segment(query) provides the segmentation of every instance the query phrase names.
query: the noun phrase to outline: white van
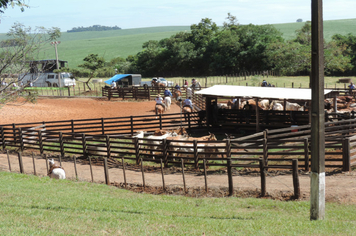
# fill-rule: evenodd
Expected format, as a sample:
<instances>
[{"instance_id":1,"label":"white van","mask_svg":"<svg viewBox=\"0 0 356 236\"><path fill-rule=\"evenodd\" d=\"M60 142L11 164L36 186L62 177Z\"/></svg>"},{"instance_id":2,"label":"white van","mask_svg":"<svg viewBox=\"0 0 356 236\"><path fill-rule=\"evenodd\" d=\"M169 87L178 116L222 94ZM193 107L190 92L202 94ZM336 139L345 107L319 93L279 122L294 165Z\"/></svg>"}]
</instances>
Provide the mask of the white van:
<instances>
[{"instance_id":1,"label":"white van","mask_svg":"<svg viewBox=\"0 0 356 236\"><path fill-rule=\"evenodd\" d=\"M65 72L59 73L47 72L43 72L45 73L37 73L21 74L18 78L19 82L22 81L24 85L25 84L30 84L32 81L32 86L37 87L64 87L73 86L77 85L75 80L70 73ZM60 85L58 79L58 78L58 74L60 74Z\"/></svg>"}]
</instances>

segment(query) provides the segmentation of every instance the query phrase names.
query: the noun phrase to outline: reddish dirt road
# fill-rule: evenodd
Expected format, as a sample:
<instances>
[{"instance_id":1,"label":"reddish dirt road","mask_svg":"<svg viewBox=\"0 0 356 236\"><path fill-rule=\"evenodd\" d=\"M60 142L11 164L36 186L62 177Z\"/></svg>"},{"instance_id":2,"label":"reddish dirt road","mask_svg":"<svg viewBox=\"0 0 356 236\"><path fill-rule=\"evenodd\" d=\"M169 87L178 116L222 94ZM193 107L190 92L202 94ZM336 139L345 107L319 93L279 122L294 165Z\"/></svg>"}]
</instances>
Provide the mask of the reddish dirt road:
<instances>
[{"instance_id":1,"label":"reddish dirt road","mask_svg":"<svg viewBox=\"0 0 356 236\"><path fill-rule=\"evenodd\" d=\"M105 99L78 98L58 99L44 99L40 98L36 104L18 102L7 105L0 109L0 124L33 122L63 120L72 119L82 119L108 117L114 117L136 115L153 115L154 101L108 101ZM326 201L352 204L356 204L356 170L349 173L343 173L339 171L335 171L332 173L327 173L326 180ZM225 196L228 185L226 173L220 174L209 172L208 181L209 193L205 195L204 188L204 175L200 172L188 172L185 177L189 196ZM288 173L279 174L270 172L267 176L267 189L270 198L279 199L289 199L293 192L292 176ZM258 173L253 173L247 174L245 170L244 172L235 172L233 180L235 189L235 196L248 196L257 197L260 191L260 179ZM182 174L180 168L165 170L165 182L170 194L182 194L183 182ZM162 177L160 171L145 170L146 192L158 194L162 193L161 189L162 185ZM142 185L142 173L133 167L126 170L127 180L131 189L135 191L142 191L142 187L137 185ZM302 200L309 200L310 184L309 173L301 173L299 177L301 190ZM78 164L78 178L82 181L91 181L90 169L88 165ZM123 172L121 168L113 168L109 170L110 181L123 184ZM46 164L43 158L38 157L35 159L36 165L36 173L41 176L46 176ZM94 182L104 182L104 174L103 167L99 166L93 166ZM73 162L62 162L68 178L75 179L75 174ZM33 174L33 165L32 158L28 156L23 156L25 173ZM0 170L9 171L8 163L6 154L0 154ZM12 171L19 172L17 155L10 155ZM173 104L169 112L174 113L180 112L179 106Z\"/></svg>"}]
</instances>

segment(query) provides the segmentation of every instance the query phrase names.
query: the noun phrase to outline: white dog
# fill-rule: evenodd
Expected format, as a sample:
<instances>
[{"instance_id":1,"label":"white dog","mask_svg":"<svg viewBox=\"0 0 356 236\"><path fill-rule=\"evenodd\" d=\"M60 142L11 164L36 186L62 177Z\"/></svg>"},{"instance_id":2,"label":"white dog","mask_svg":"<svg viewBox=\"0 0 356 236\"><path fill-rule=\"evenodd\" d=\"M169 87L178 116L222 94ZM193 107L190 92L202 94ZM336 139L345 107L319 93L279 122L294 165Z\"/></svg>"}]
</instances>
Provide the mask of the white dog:
<instances>
[{"instance_id":1,"label":"white dog","mask_svg":"<svg viewBox=\"0 0 356 236\"><path fill-rule=\"evenodd\" d=\"M50 176L50 178L60 179L64 179L66 178L64 169L63 168L63 167L57 165L56 166L54 161L52 158L50 161L49 159L49 164L50 168L48 172L48 176Z\"/></svg>"}]
</instances>

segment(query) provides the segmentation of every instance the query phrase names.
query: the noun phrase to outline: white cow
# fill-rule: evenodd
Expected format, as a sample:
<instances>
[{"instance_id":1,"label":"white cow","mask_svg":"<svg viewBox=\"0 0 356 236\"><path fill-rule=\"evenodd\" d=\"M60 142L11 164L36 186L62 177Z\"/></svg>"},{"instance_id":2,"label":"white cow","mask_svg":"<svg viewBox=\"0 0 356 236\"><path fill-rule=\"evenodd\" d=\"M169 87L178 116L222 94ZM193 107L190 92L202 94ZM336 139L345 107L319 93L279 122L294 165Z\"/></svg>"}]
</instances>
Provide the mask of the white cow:
<instances>
[{"instance_id":1,"label":"white cow","mask_svg":"<svg viewBox=\"0 0 356 236\"><path fill-rule=\"evenodd\" d=\"M277 102L275 102L273 101L270 105L270 109L273 110L283 111L283 105Z\"/></svg>"},{"instance_id":2,"label":"white cow","mask_svg":"<svg viewBox=\"0 0 356 236\"><path fill-rule=\"evenodd\" d=\"M262 100L259 102L262 109L265 110L269 110L269 105L270 107L269 100L267 99L263 99L265 100Z\"/></svg>"},{"instance_id":3,"label":"white cow","mask_svg":"<svg viewBox=\"0 0 356 236\"><path fill-rule=\"evenodd\" d=\"M60 179L64 179L66 178L64 169L61 166L55 165L55 163L53 159L52 159L48 161L49 163L50 168L48 172L48 176L50 176L50 178Z\"/></svg>"},{"instance_id":4,"label":"white cow","mask_svg":"<svg viewBox=\"0 0 356 236\"><path fill-rule=\"evenodd\" d=\"M294 103L286 102L286 110L289 111L303 111L304 109L304 107L296 103Z\"/></svg>"},{"instance_id":5,"label":"white cow","mask_svg":"<svg viewBox=\"0 0 356 236\"><path fill-rule=\"evenodd\" d=\"M147 137L147 143L150 144L155 144L149 147L149 148L153 154L153 151L157 149L159 145L161 145L162 140L167 139L165 138L177 136L178 135L174 132L166 132L168 133L159 136L155 135L151 135ZM155 159L154 155L153 158L154 159Z\"/></svg>"}]
</instances>

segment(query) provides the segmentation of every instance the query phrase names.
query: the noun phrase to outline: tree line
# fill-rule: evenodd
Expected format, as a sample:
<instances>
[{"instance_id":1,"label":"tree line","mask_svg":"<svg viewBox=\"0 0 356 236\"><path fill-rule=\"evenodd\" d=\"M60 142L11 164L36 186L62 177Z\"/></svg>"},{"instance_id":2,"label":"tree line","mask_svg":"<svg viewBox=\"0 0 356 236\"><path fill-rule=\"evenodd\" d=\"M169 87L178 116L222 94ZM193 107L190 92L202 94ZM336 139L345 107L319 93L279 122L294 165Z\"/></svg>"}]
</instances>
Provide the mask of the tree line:
<instances>
[{"instance_id":1,"label":"tree line","mask_svg":"<svg viewBox=\"0 0 356 236\"><path fill-rule=\"evenodd\" d=\"M67 32L76 32L93 31L102 31L113 30L117 30L121 29L120 27L116 26L116 25L112 27L110 26L93 25L93 26L86 27L80 26L82 27L74 27L70 30L67 30Z\"/></svg>"},{"instance_id":2,"label":"tree line","mask_svg":"<svg viewBox=\"0 0 356 236\"><path fill-rule=\"evenodd\" d=\"M139 73L146 77L158 75L165 76L204 76L224 74L232 74L244 71L251 71L272 70L277 71L282 75L309 75L311 66L311 22L306 22L302 28L296 31L295 39L289 40L283 39L281 32L271 25L241 25L237 22L236 17L229 14L221 28L209 18L202 19L200 23L191 25L191 32L180 32L168 38L160 40L151 40L144 43L140 52L125 58L113 58L109 64L122 73ZM337 75L350 74L356 72L356 36L351 34L343 35L335 34L330 42L324 42L325 71L326 75Z\"/></svg>"}]
</instances>

